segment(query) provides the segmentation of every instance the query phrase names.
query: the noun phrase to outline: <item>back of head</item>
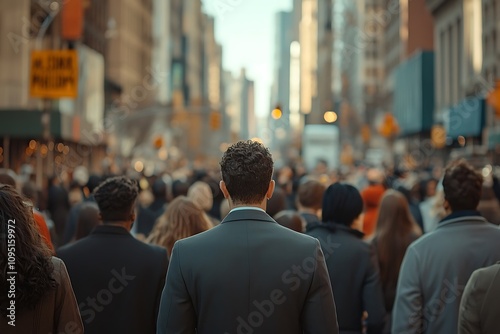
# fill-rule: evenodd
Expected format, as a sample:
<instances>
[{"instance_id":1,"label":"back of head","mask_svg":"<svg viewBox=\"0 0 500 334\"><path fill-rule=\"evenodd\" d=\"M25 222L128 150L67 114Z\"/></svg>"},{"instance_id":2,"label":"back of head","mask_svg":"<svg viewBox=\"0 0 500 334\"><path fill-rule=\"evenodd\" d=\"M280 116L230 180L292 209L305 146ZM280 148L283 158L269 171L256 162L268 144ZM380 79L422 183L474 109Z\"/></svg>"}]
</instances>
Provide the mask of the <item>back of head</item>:
<instances>
[{"instance_id":1,"label":"back of head","mask_svg":"<svg viewBox=\"0 0 500 334\"><path fill-rule=\"evenodd\" d=\"M394 190L389 190L385 192L380 204L378 217L376 227L376 231L377 235L386 235L388 234L401 236L409 233L416 228L416 224L410 212L407 198L401 192Z\"/></svg>"},{"instance_id":2,"label":"back of head","mask_svg":"<svg viewBox=\"0 0 500 334\"><path fill-rule=\"evenodd\" d=\"M197 181L189 188L187 196L190 199L201 209L205 211L209 211L213 205L213 198L212 191L210 187L207 183L201 181Z\"/></svg>"},{"instance_id":3,"label":"back of head","mask_svg":"<svg viewBox=\"0 0 500 334\"><path fill-rule=\"evenodd\" d=\"M300 183L297 193L297 201L302 207L316 210L320 210L322 206L323 197L325 190L325 186L320 182L316 180L309 180L301 184Z\"/></svg>"},{"instance_id":4,"label":"back of head","mask_svg":"<svg viewBox=\"0 0 500 334\"><path fill-rule=\"evenodd\" d=\"M278 213L286 209L286 195L284 190L278 187L277 188L276 187L272 196L268 201L266 209L266 212L272 217Z\"/></svg>"},{"instance_id":5,"label":"back of head","mask_svg":"<svg viewBox=\"0 0 500 334\"><path fill-rule=\"evenodd\" d=\"M89 194L93 193L94 191L99 185L103 180L103 178L97 175L93 174L94 175L90 175L88 180L86 186L89 192Z\"/></svg>"},{"instance_id":6,"label":"back of head","mask_svg":"<svg viewBox=\"0 0 500 334\"><path fill-rule=\"evenodd\" d=\"M476 170L463 159L453 162L446 168L443 181L444 192L446 201L453 212L464 210L476 210L481 197L483 179L482 175L475 171Z\"/></svg>"},{"instance_id":7,"label":"back of head","mask_svg":"<svg viewBox=\"0 0 500 334\"><path fill-rule=\"evenodd\" d=\"M326 190L323 198L322 215L323 222L333 222L345 225L350 226L363 211L363 201L359 192L354 186L348 184L336 183L329 186Z\"/></svg>"},{"instance_id":8,"label":"back of head","mask_svg":"<svg viewBox=\"0 0 500 334\"><path fill-rule=\"evenodd\" d=\"M268 190L273 171L273 162L272 157L268 149L261 144L255 141L241 141L230 146L224 154L220 163L222 178L230 195L231 199L234 204L260 204L264 199Z\"/></svg>"},{"instance_id":9,"label":"back of head","mask_svg":"<svg viewBox=\"0 0 500 334\"><path fill-rule=\"evenodd\" d=\"M155 199L165 199L167 195L167 184L161 179L163 178L159 178L155 180L152 186L152 192Z\"/></svg>"},{"instance_id":10,"label":"back of head","mask_svg":"<svg viewBox=\"0 0 500 334\"><path fill-rule=\"evenodd\" d=\"M130 179L122 176L107 179L96 188L94 192L94 196L104 223L108 222L127 221L130 219L133 214L136 200L138 195L138 187L136 183Z\"/></svg>"},{"instance_id":11,"label":"back of head","mask_svg":"<svg viewBox=\"0 0 500 334\"><path fill-rule=\"evenodd\" d=\"M174 199L180 196L187 196L190 185L186 182L181 180L174 180L172 184L172 199Z\"/></svg>"},{"instance_id":12,"label":"back of head","mask_svg":"<svg viewBox=\"0 0 500 334\"><path fill-rule=\"evenodd\" d=\"M99 215L99 208L95 203L91 202L86 202L82 204L78 213L77 226L76 228L75 239L78 240L85 237L89 235L94 228L96 226L100 224Z\"/></svg>"},{"instance_id":13,"label":"back of head","mask_svg":"<svg viewBox=\"0 0 500 334\"><path fill-rule=\"evenodd\" d=\"M304 231L304 227L305 223L303 219L300 215L300 214L292 210L285 210L276 214L274 217L277 223L281 225L297 232L301 233Z\"/></svg>"},{"instance_id":14,"label":"back of head","mask_svg":"<svg viewBox=\"0 0 500 334\"><path fill-rule=\"evenodd\" d=\"M166 211L159 219L155 225L148 239L148 242L163 246L171 253L174 243L178 240L186 238L205 231L209 229L211 225L204 212L189 199L184 196L179 196L169 204Z\"/></svg>"},{"instance_id":15,"label":"back of head","mask_svg":"<svg viewBox=\"0 0 500 334\"><path fill-rule=\"evenodd\" d=\"M32 208L11 185L0 184L0 244L5 246L0 246L0 261L2 265L0 272L0 278L3 282L7 282L7 269L8 249L7 244L11 245L12 235L15 235L15 268L17 273L16 278L16 308L17 312L33 307L39 302L47 291L55 287L55 282L52 275L54 269L51 260L51 252L42 238L33 220ZM0 295L0 315L5 317L9 301L4 289Z\"/></svg>"},{"instance_id":16,"label":"back of head","mask_svg":"<svg viewBox=\"0 0 500 334\"><path fill-rule=\"evenodd\" d=\"M28 199L36 206L38 201L38 191L36 186L33 182L29 181L28 181L23 184L23 185L21 189L23 195Z\"/></svg>"}]
</instances>

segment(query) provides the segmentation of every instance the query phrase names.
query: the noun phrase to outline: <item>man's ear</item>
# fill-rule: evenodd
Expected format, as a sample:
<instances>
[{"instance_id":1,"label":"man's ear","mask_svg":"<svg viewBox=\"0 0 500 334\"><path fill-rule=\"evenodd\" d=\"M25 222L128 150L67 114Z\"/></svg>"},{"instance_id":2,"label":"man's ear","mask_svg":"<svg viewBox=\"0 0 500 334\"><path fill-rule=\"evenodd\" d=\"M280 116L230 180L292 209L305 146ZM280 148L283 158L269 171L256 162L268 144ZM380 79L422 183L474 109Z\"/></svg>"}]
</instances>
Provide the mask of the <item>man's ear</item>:
<instances>
[{"instance_id":1,"label":"man's ear","mask_svg":"<svg viewBox=\"0 0 500 334\"><path fill-rule=\"evenodd\" d=\"M448 201L445 199L443 203L443 208L444 206L445 211L450 212L451 212L451 207Z\"/></svg>"},{"instance_id":2,"label":"man's ear","mask_svg":"<svg viewBox=\"0 0 500 334\"><path fill-rule=\"evenodd\" d=\"M273 180L271 180L269 184L268 189L266 193L266 198L269 199L272 197L275 187L275 181Z\"/></svg>"},{"instance_id":3,"label":"man's ear","mask_svg":"<svg viewBox=\"0 0 500 334\"><path fill-rule=\"evenodd\" d=\"M224 198L228 199L228 200L230 199L230 195L227 189L225 182L222 179L219 184L219 186L224 196Z\"/></svg>"}]
</instances>

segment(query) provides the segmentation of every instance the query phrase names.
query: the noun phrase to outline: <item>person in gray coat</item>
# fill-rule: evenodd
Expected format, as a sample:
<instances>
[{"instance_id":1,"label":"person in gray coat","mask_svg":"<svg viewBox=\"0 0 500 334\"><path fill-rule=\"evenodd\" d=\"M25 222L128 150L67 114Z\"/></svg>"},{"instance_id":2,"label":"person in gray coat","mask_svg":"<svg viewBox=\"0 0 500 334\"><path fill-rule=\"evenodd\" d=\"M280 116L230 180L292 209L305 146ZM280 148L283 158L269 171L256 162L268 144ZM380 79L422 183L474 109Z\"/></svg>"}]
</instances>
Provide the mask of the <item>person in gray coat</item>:
<instances>
[{"instance_id":1,"label":"person in gray coat","mask_svg":"<svg viewBox=\"0 0 500 334\"><path fill-rule=\"evenodd\" d=\"M500 260L500 248L497 243L500 238L500 229L487 221L476 210L480 199L483 179L464 159L454 162L447 167L443 181L445 200L444 205L446 210L451 213L440 222L436 230L422 237L410 245L405 255L399 277L393 316L392 332L397 334L416 333L457 333L459 308L464 289L472 273L477 269L491 265Z\"/></svg>"},{"instance_id":2,"label":"person in gray coat","mask_svg":"<svg viewBox=\"0 0 500 334\"><path fill-rule=\"evenodd\" d=\"M300 334L304 333L327 334L339 334L334 300L324 256L318 240L282 227L265 212L266 205L274 190L274 183L271 179L273 167L272 155L263 145L253 141L244 141L232 145L225 153L221 162L222 179L220 187L232 210L219 225L210 230L176 242L173 249L158 317L158 334L184 333L213 334L222 333Z\"/></svg>"},{"instance_id":3,"label":"person in gray coat","mask_svg":"<svg viewBox=\"0 0 500 334\"><path fill-rule=\"evenodd\" d=\"M497 334L500 329L500 301L498 297L500 294L500 263L490 267L477 270L473 273L469 281L466 286L461 303L459 317L459 334Z\"/></svg>"}]
</instances>

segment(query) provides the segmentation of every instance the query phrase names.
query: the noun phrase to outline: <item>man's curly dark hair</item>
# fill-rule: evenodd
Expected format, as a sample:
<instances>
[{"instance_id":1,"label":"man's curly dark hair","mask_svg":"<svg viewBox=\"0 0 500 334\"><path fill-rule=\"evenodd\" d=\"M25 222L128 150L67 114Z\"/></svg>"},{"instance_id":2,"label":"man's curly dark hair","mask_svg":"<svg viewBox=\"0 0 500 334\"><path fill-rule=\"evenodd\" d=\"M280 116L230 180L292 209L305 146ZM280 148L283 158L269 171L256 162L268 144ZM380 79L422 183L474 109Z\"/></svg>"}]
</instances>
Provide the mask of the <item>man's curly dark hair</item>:
<instances>
[{"instance_id":1,"label":"man's curly dark hair","mask_svg":"<svg viewBox=\"0 0 500 334\"><path fill-rule=\"evenodd\" d=\"M0 314L6 317L9 303L8 294L9 285L7 279L12 276L7 272L16 272L15 279L16 286L15 299L16 310L19 314L24 310L34 308L46 293L57 286L53 274L54 269L51 259L52 254L40 235L34 220L32 208L11 185L0 184ZM14 254L15 258L14 267L10 267L8 260ZM12 227L13 233L9 233L9 220Z\"/></svg>"},{"instance_id":2,"label":"man's curly dark hair","mask_svg":"<svg viewBox=\"0 0 500 334\"><path fill-rule=\"evenodd\" d=\"M230 146L224 154L220 163L221 168L222 178L233 202L239 204L258 204L264 199L270 183L273 171L273 162L271 154L268 149L258 142L249 140L247 141L240 141Z\"/></svg>"},{"instance_id":3,"label":"man's curly dark hair","mask_svg":"<svg viewBox=\"0 0 500 334\"><path fill-rule=\"evenodd\" d=\"M483 179L482 175L475 171L475 169L463 159L460 159L449 164L445 171L443 183L445 198L453 211L468 210L476 210L481 197Z\"/></svg>"},{"instance_id":4,"label":"man's curly dark hair","mask_svg":"<svg viewBox=\"0 0 500 334\"><path fill-rule=\"evenodd\" d=\"M128 178L121 176L109 178L97 187L94 192L94 197L97 203L103 222L125 221L129 220L130 216L133 211L138 194L138 187L136 182Z\"/></svg>"}]
</instances>

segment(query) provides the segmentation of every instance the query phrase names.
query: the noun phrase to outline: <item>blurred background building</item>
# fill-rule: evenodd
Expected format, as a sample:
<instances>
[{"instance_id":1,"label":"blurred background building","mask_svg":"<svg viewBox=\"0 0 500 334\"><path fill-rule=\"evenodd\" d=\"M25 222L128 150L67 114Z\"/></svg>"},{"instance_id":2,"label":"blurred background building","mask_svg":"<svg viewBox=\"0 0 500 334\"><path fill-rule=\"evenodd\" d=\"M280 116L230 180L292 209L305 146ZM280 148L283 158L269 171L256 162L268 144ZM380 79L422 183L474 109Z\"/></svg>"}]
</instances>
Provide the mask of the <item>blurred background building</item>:
<instances>
[{"instance_id":1,"label":"blurred background building","mask_svg":"<svg viewBox=\"0 0 500 334\"><path fill-rule=\"evenodd\" d=\"M42 183L43 175L69 173L79 165L95 170L133 167L136 171L151 173L171 165L216 164L222 150L236 140L258 137L271 147L280 163L299 162L304 128L310 125L332 126L339 130L339 148L344 166L359 163L416 166L442 163L455 154L497 156L500 152L500 5L498 0L291 0L289 10L275 13L273 36L273 69L268 112L262 120L256 119L256 88L260 81L243 68L237 73L227 71L223 64L224 47L216 38L217 18L208 14L202 0L73 0L69 2L28 0L0 1L0 34L5 37L0 49L0 167L31 170L32 176ZM41 99L30 96L31 53L35 50L76 50L78 57L78 93L76 98Z\"/></svg>"}]
</instances>

